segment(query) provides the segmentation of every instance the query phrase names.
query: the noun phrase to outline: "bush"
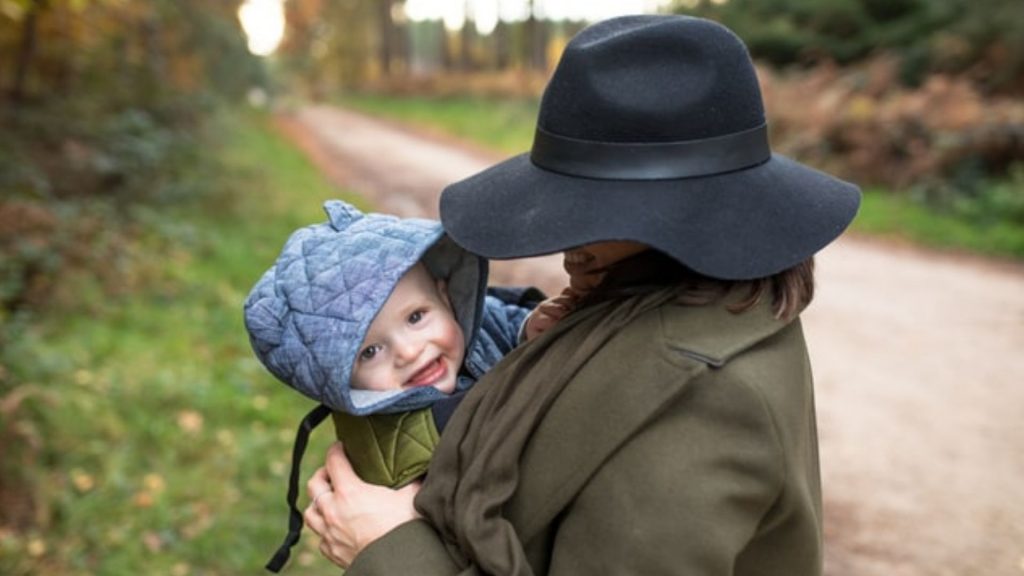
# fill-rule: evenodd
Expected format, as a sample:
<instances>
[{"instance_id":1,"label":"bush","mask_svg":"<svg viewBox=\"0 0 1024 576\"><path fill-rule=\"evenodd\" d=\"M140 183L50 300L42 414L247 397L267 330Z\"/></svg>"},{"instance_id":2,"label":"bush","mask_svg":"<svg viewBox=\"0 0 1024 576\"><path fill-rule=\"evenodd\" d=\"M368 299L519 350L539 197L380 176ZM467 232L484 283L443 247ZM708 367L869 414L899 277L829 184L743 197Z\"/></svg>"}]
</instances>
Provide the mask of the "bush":
<instances>
[{"instance_id":1,"label":"bush","mask_svg":"<svg viewBox=\"0 0 1024 576\"><path fill-rule=\"evenodd\" d=\"M980 226L987 226L998 222L1005 221L1024 229L1024 163L1017 163L1011 168L1007 179L986 182L982 185L968 188L972 192L966 195L957 194L955 190L948 194L949 209L953 212Z\"/></svg>"},{"instance_id":2,"label":"bush","mask_svg":"<svg viewBox=\"0 0 1024 576\"><path fill-rule=\"evenodd\" d=\"M864 184L899 189L936 190L923 196L932 200L947 192L967 199L978 197L995 182L1009 178L1014 165L1024 160L1024 105L1016 99L985 97L967 79L933 75L917 91L904 88L894 81L900 65L892 58L878 58L863 65L843 70L826 67L803 73L776 74L768 70L759 71L773 128L773 143L778 150Z\"/></svg>"},{"instance_id":3,"label":"bush","mask_svg":"<svg viewBox=\"0 0 1024 576\"><path fill-rule=\"evenodd\" d=\"M731 28L746 41L754 57L777 66L811 65L826 61L844 64L862 62L884 52L895 58L903 70L900 79L913 86L934 74L948 74L968 77L987 93L1019 94L1024 88L1024 29L1017 24L1024 19L1024 4L1017 0L733 0L726 2L703 0L683 4L695 6L679 10L716 19Z\"/></svg>"},{"instance_id":4,"label":"bush","mask_svg":"<svg viewBox=\"0 0 1024 576\"><path fill-rule=\"evenodd\" d=\"M86 99L72 102L58 101L34 104L4 119L5 137L0 152L0 310L37 309L44 303L74 301L72 292L91 289L109 293L129 291L139 282L141 269L130 248L137 237L144 218L166 206L188 200L203 192L203 167L207 160L197 143L206 127L194 115L210 116L215 110L201 111L200 104L167 99L153 109L133 108L109 111L103 103ZM71 288L72 281L83 285Z\"/></svg>"}]
</instances>

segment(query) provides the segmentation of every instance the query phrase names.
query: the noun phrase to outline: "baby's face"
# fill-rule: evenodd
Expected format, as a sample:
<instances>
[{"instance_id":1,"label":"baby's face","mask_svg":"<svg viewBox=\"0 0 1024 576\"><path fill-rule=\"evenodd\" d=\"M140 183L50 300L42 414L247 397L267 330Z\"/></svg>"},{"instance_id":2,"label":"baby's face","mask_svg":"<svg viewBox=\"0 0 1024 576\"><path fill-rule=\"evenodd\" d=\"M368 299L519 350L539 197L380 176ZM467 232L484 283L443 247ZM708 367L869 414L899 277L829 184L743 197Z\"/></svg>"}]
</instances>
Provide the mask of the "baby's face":
<instances>
[{"instance_id":1,"label":"baby's face","mask_svg":"<svg viewBox=\"0 0 1024 576\"><path fill-rule=\"evenodd\" d=\"M422 264L417 264L404 275L370 326L356 359L351 379L351 387L358 389L386 391L431 386L446 394L452 393L455 389L457 376L464 357L465 345L463 333L455 318L443 283L434 280Z\"/></svg>"}]
</instances>

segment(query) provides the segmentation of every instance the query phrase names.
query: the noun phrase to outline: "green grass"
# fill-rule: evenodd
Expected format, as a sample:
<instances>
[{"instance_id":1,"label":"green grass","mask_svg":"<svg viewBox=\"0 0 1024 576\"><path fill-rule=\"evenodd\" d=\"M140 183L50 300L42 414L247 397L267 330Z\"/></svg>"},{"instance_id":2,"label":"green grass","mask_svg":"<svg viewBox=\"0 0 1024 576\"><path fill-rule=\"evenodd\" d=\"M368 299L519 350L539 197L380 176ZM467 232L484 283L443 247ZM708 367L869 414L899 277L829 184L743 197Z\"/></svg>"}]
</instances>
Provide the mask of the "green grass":
<instances>
[{"instance_id":1,"label":"green grass","mask_svg":"<svg viewBox=\"0 0 1024 576\"><path fill-rule=\"evenodd\" d=\"M538 102L532 100L492 99L465 96L461 97L407 98L378 95L352 95L342 98L340 104L372 114L390 118L427 128L444 132L510 155L527 151L531 145L535 126Z\"/></svg>"},{"instance_id":2,"label":"green grass","mask_svg":"<svg viewBox=\"0 0 1024 576\"><path fill-rule=\"evenodd\" d=\"M0 531L0 574L258 574L283 537L287 519L284 498L292 438L299 420L314 404L274 380L253 357L242 323L241 304L250 287L273 261L288 234L297 227L322 220L321 201L341 195L259 115L227 119L215 146L209 146L217 160L201 176L210 180L205 198L151 214L152 232L138 240L161 272L159 280L130 295L113 300L96 291L83 291L82 298L94 298L79 310L51 311L36 320L0 359L0 369L16 387L1 399L0 429L21 448L4 458L5 471L31 484L36 520L32 529ZM306 537L295 550L289 574L329 574L334 569L311 546L316 539ZM310 476L333 433L327 425L310 447L304 477Z\"/></svg>"},{"instance_id":3,"label":"green grass","mask_svg":"<svg viewBox=\"0 0 1024 576\"><path fill-rule=\"evenodd\" d=\"M868 235L898 238L934 248L969 252L1005 258L1024 259L1024 228L1003 210L981 205L988 213L980 219L973 214L970 206L959 215L940 213L904 195L880 189L865 190L863 205L851 229ZM537 102L526 100L491 100L484 98L437 98L364 95L344 97L340 103L368 113L407 122L460 137L503 153L514 154L528 150L531 145L536 116ZM1024 194L1024 176L992 186L1002 195L1020 199Z\"/></svg>"},{"instance_id":4,"label":"green grass","mask_svg":"<svg viewBox=\"0 0 1024 576\"><path fill-rule=\"evenodd\" d=\"M909 198L878 189L868 189L864 191L861 209L852 226L853 231L879 237L889 237L908 240L921 245L940 249L962 251L1002 258L1024 259L1024 227L1007 220L991 220L982 222L950 214L938 213Z\"/></svg>"}]
</instances>

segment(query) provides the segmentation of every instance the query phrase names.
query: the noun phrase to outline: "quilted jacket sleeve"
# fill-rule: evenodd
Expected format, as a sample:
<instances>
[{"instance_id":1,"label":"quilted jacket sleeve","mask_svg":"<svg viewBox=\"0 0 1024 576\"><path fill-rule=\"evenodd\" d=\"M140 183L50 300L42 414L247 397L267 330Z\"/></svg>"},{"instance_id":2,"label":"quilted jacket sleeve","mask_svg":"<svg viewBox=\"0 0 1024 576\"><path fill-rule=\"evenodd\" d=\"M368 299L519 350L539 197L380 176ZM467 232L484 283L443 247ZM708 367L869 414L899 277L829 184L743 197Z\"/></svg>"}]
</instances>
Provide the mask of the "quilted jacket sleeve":
<instances>
[{"instance_id":1,"label":"quilted jacket sleeve","mask_svg":"<svg viewBox=\"0 0 1024 576\"><path fill-rule=\"evenodd\" d=\"M488 288L483 307L482 321L467 358L467 363L476 378L480 377L518 345L520 328L529 313L544 297L543 293L533 288L522 289L518 288Z\"/></svg>"},{"instance_id":2,"label":"quilted jacket sleeve","mask_svg":"<svg viewBox=\"0 0 1024 576\"><path fill-rule=\"evenodd\" d=\"M486 331L491 339L498 343L502 354L508 354L520 341L519 337L521 326L529 314L546 296L540 291L535 288L488 287L484 308L484 321L481 329Z\"/></svg>"}]
</instances>

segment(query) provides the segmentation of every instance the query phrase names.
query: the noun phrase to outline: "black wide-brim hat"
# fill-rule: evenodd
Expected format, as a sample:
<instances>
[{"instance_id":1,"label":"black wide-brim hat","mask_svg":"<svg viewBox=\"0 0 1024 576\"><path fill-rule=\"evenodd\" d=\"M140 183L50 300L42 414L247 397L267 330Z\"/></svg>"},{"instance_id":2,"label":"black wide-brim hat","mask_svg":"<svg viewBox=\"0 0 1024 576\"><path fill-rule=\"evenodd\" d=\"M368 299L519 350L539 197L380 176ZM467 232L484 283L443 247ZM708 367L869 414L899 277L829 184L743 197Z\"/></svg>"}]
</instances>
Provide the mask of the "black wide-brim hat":
<instances>
[{"instance_id":1,"label":"black wide-brim hat","mask_svg":"<svg viewBox=\"0 0 1024 576\"><path fill-rule=\"evenodd\" d=\"M583 30L570 41L545 91L540 107L533 149L445 188L440 207L443 226L455 242L481 256L498 259L538 256L600 241L631 240L652 246L704 275L724 279L749 279L768 276L802 262L840 235L856 214L861 197L858 187L770 151L762 99L754 67L742 41L726 28L712 21L684 16L631 16L602 21Z\"/></svg>"}]
</instances>

